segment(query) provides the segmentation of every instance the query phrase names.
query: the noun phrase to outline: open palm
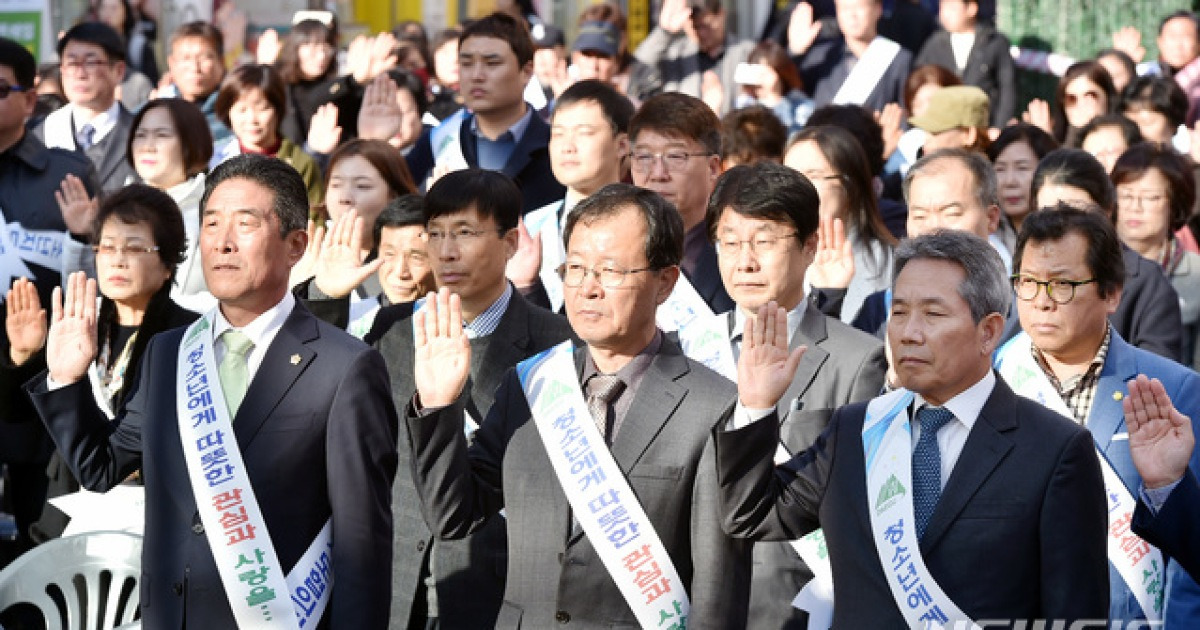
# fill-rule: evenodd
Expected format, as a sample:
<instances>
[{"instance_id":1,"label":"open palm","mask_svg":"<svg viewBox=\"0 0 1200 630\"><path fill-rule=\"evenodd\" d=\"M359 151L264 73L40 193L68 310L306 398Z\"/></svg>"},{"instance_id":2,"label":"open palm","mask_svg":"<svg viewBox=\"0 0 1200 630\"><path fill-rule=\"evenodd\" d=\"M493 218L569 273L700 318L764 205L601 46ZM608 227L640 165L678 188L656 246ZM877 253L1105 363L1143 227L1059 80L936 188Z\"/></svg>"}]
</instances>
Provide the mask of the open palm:
<instances>
[{"instance_id":1,"label":"open palm","mask_svg":"<svg viewBox=\"0 0 1200 630\"><path fill-rule=\"evenodd\" d=\"M97 352L96 305L96 280L87 278L83 272L75 272L69 277L64 298L62 289L57 287L53 290L51 321L47 342L46 358L50 376L56 382L70 384L82 379Z\"/></svg>"},{"instance_id":2,"label":"open palm","mask_svg":"<svg viewBox=\"0 0 1200 630\"><path fill-rule=\"evenodd\" d=\"M1129 442L1132 459L1146 486L1152 488L1162 487L1182 477L1187 467L1195 442L1190 419L1177 411L1160 381L1141 375L1129 383L1129 396L1122 401L1129 434Z\"/></svg>"},{"instance_id":3,"label":"open palm","mask_svg":"<svg viewBox=\"0 0 1200 630\"><path fill-rule=\"evenodd\" d=\"M746 319L741 352L737 366L739 398L744 407L752 409L765 409L775 407L792 381L800 360L807 348L802 346L790 352L788 343L787 312L772 301L759 308L756 317Z\"/></svg>"},{"instance_id":4,"label":"open palm","mask_svg":"<svg viewBox=\"0 0 1200 630\"><path fill-rule=\"evenodd\" d=\"M421 404L425 407L441 407L453 403L461 393L469 375L470 365L470 347L462 325L461 301L457 294L452 294L444 286L437 294L430 293L421 309L415 316L415 346L414 381Z\"/></svg>"},{"instance_id":5,"label":"open palm","mask_svg":"<svg viewBox=\"0 0 1200 630\"><path fill-rule=\"evenodd\" d=\"M32 357L45 343L48 330L46 311L42 306L34 284L24 277L16 280L6 297L6 318L5 325L10 347L10 359L14 365L22 365Z\"/></svg>"},{"instance_id":6,"label":"open palm","mask_svg":"<svg viewBox=\"0 0 1200 630\"><path fill-rule=\"evenodd\" d=\"M364 227L364 221L353 208L337 219L327 233L316 258L315 270L315 281L319 290L329 296L337 298L346 296L380 268L383 262L380 258L364 264L368 252L362 246Z\"/></svg>"}]
</instances>

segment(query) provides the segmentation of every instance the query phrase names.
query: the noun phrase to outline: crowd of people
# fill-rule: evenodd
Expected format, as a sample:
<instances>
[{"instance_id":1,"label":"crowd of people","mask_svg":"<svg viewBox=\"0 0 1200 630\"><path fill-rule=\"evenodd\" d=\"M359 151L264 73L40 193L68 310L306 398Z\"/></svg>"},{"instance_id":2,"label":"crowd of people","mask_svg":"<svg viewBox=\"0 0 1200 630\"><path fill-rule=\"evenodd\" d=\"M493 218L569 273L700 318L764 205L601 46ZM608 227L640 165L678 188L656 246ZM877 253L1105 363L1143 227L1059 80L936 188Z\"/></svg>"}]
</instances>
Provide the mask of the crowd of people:
<instances>
[{"instance_id":1,"label":"crowd of people","mask_svg":"<svg viewBox=\"0 0 1200 630\"><path fill-rule=\"evenodd\" d=\"M286 33L264 32L246 58L230 60L222 31L209 22L189 22L166 35L158 65L152 29L128 0L105 0L58 39L56 61L0 37L0 277L7 277L0 363L0 459L6 467L3 504L18 526L17 553L63 535L72 519L47 500L81 490L145 487L140 614L145 628L900 628L1026 627L1034 622L1193 629L1200 618L1200 457L1191 428L1200 408L1200 16L1184 11L1163 16L1151 61L1135 29L1113 34L1114 46L1067 68L1052 99L1020 104L1010 44L975 0L788 2L756 41L735 36L722 0L663 0L650 33L634 48L619 4L591 3L567 36L521 3L434 33L415 21L344 43L333 14L303 12Z\"/></svg>"}]
</instances>

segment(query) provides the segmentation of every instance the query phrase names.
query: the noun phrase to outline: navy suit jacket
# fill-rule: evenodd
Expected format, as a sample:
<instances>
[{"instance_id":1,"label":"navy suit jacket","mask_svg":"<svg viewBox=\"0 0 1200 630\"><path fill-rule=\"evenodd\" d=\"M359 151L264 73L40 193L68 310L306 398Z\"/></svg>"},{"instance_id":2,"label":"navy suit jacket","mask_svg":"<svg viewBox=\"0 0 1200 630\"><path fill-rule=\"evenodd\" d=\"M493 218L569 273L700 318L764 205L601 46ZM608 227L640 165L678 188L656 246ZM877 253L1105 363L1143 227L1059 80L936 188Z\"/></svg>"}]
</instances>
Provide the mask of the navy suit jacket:
<instances>
[{"instance_id":1,"label":"navy suit jacket","mask_svg":"<svg viewBox=\"0 0 1200 630\"><path fill-rule=\"evenodd\" d=\"M999 379L975 422L921 540L920 549L929 571L953 602L972 619L1064 619L1105 619L1108 612L1108 565L1105 555L1106 503L1101 472L1089 434L1083 428L1018 395ZM843 629L907 627L890 589L876 551L868 513L875 498L868 497L861 432L867 403L855 403L839 409L813 447L776 468L771 459L780 435L774 414L735 431L716 430L717 461L726 530L736 536L764 540L796 539L819 527L824 529L833 570L834 588L842 603L835 606L833 628Z\"/></svg>"},{"instance_id":2,"label":"navy suit jacket","mask_svg":"<svg viewBox=\"0 0 1200 630\"><path fill-rule=\"evenodd\" d=\"M525 132L517 142L508 161L500 171L514 181L521 191L523 200L522 214L527 214L553 201L563 199L567 189L554 178L547 147L550 135L549 125L534 113ZM432 129L426 129L406 158L409 170L420 187L435 167L435 157L432 151L431 140ZM470 130L471 118L469 114L461 118L460 143L463 155L470 166L477 167L478 162L475 138Z\"/></svg>"},{"instance_id":3,"label":"navy suit jacket","mask_svg":"<svg viewBox=\"0 0 1200 630\"><path fill-rule=\"evenodd\" d=\"M1195 579L1200 579L1200 538L1196 534L1200 529L1200 484L1195 473L1189 470L1179 484L1171 493L1157 514L1153 514L1143 502L1139 501L1132 525L1134 532L1166 553Z\"/></svg>"},{"instance_id":4,"label":"navy suit jacket","mask_svg":"<svg viewBox=\"0 0 1200 630\"><path fill-rule=\"evenodd\" d=\"M388 619L392 548L390 485L396 469L396 413L389 396L386 367L380 355L346 333L320 321L297 304L267 350L233 422L237 442L283 571L290 571L331 515L333 522L333 570L337 580L319 628L385 628ZM44 374L26 385L60 452L84 487L98 491L108 490L139 468L145 473L146 511L140 606L146 628L233 628L236 624L197 510L185 463L176 417L176 372L183 327L154 336L143 358L142 377L110 424L95 405L88 379L48 392Z\"/></svg>"}]
</instances>

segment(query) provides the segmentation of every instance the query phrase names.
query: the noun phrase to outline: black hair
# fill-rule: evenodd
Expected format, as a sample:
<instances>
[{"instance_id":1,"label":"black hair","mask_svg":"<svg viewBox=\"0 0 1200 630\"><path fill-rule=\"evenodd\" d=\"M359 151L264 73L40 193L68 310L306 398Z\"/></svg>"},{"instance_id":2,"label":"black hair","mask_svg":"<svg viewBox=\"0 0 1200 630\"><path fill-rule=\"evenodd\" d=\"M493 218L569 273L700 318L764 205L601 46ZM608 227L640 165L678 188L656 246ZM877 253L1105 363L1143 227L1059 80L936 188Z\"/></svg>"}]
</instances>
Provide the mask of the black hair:
<instances>
[{"instance_id":1,"label":"black hair","mask_svg":"<svg viewBox=\"0 0 1200 630\"><path fill-rule=\"evenodd\" d=\"M1123 286L1125 275L1125 267L1120 242L1115 229L1110 221L1102 215L1072 207L1060 201L1056 206L1031 212L1024 220L1018 235L1013 257L1013 270L1019 270L1026 245L1031 241L1037 242L1058 241L1073 233L1084 237L1088 245L1085 259L1090 273L1095 280L1101 297L1106 297Z\"/></svg>"},{"instance_id":2,"label":"black hair","mask_svg":"<svg viewBox=\"0 0 1200 630\"><path fill-rule=\"evenodd\" d=\"M438 217L472 208L482 217L492 217L502 234L516 228L523 206L521 192L511 179L499 172L476 168L472 168L449 173L438 179L428 191L425 198L425 224Z\"/></svg>"},{"instance_id":3,"label":"black hair","mask_svg":"<svg viewBox=\"0 0 1200 630\"><path fill-rule=\"evenodd\" d=\"M773 111L760 104L728 112L722 120L722 139L721 156L723 160L734 160L738 164L749 164L761 161L782 161L784 148L788 137L787 129Z\"/></svg>"},{"instance_id":4,"label":"black hair","mask_svg":"<svg viewBox=\"0 0 1200 630\"><path fill-rule=\"evenodd\" d=\"M508 43L516 58L518 68L522 68L533 61L534 45L527 24L509 14L501 12L496 12L482 18L470 22L465 25L459 38L460 49L464 41L472 37L488 37L502 40Z\"/></svg>"},{"instance_id":5,"label":"black hair","mask_svg":"<svg viewBox=\"0 0 1200 630\"><path fill-rule=\"evenodd\" d=\"M864 150L872 176L878 177L882 174L884 163L883 156L884 144L882 128L869 110L862 106L847 104L843 105L827 105L814 111L805 126L829 126L840 127L850 132Z\"/></svg>"},{"instance_id":6,"label":"black hair","mask_svg":"<svg viewBox=\"0 0 1200 630\"><path fill-rule=\"evenodd\" d=\"M592 102L598 105L603 115L610 125L614 135L628 132L635 109L631 102L608 83L593 79L574 83L557 98L554 105L555 113L580 102Z\"/></svg>"},{"instance_id":7,"label":"black hair","mask_svg":"<svg viewBox=\"0 0 1200 630\"><path fill-rule=\"evenodd\" d=\"M717 181L707 207L707 222L710 240L716 240L717 225L724 211L731 211L750 218L790 223L795 230L797 238L801 244L818 230L820 198L816 188L804 175L789 167L769 162L761 162L751 165L738 165L723 173Z\"/></svg>"},{"instance_id":8,"label":"black hair","mask_svg":"<svg viewBox=\"0 0 1200 630\"><path fill-rule=\"evenodd\" d=\"M682 219L675 207L656 193L624 183L616 183L607 185L582 201L569 213L563 233L564 246L569 247L571 236L578 224L586 225L615 216L629 208L635 208L645 221L647 232L644 254L649 268L657 270L679 265L683 255L683 237L684 231Z\"/></svg>"},{"instance_id":9,"label":"black hair","mask_svg":"<svg viewBox=\"0 0 1200 630\"><path fill-rule=\"evenodd\" d=\"M379 244L383 228L393 228L425 225L425 207L424 198L417 194L406 194L390 200L373 224L373 242Z\"/></svg>"},{"instance_id":10,"label":"black hair","mask_svg":"<svg viewBox=\"0 0 1200 630\"><path fill-rule=\"evenodd\" d=\"M1060 148L1049 153L1040 161L1031 184L1031 198L1035 203L1040 189L1045 185L1055 184L1073 186L1086 192L1105 215L1109 216L1115 208L1115 195L1112 183L1104 166L1093 156L1082 149L1068 148Z\"/></svg>"},{"instance_id":11,"label":"black hair","mask_svg":"<svg viewBox=\"0 0 1200 630\"><path fill-rule=\"evenodd\" d=\"M1004 128L994 142L990 144L986 151L987 157L994 163L1001 153L1012 144L1019 142L1024 142L1029 145L1038 160L1059 147L1059 143L1048 133L1036 126L1026 123L1018 123Z\"/></svg>"},{"instance_id":12,"label":"black hair","mask_svg":"<svg viewBox=\"0 0 1200 630\"><path fill-rule=\"evenodd\" d=\"M295 168L282 160L255 154L241 154L233 157L219 165L210 173L205 182L205 190L201 199L200 208L202 213L206 209L209 197L220 184L230 179L245 179L273 192L273 211L280 222L280 235L285 236L294 230L305 230L309 211L309 201L305 183Z\"/></svg>"},{"instance_id":13,"label":"black hair","mask_svg":"<svg viewBox=\"0 0 1200 630\"><path fill-rule=\"evenodd\" d=\"M1128 85L1123 93L1121 111L1126 112L1135 108L1145 108L1163 115L1168 119L1172 131L1186 120L1189 103L1186 95L1175 80L1162 77L1145 76L1136 78Z\"/></svg>"},{"instance_id":14,"label":"black hair","mask_svg":"<svg viewBox=\"0 0 1200 630\"><path fill-rule=\"evenodd\" d=\"M73 41L96 45L103 49L110 62L117 61L126 61L126 50L121 36L109 25L99 22L84 22L76 25L67 31L57 43L57 52L60 58L63 56L66 46Z\"/></svg>"},{"instance_id":15,"label":"black hair","mask_svg":"<svg viewBox=\"0 0 1200 630\"><path fill-rule=\"evenodd\" d=\"M1143 141L1139 127L1133 121L1121 114L1106 114L1095 118L1082 129L1078 136L1080 146L1090 134L1102 128L1115 127L1119 129L1126 142L1126 146L1132 146Z\"/></svg>"},{"instance_id":16,"label":"black hair","mask_svg":"<svg viewBox=\"0 0 1200 630\"><path fill-rule=\"evenodd\" d=\"M35 58L24 46L11 39L0 37L0 64L10 68L13 72L16 81L20 87L32 90L37 76L37 63Z\"/></svg>"}]
</instances>

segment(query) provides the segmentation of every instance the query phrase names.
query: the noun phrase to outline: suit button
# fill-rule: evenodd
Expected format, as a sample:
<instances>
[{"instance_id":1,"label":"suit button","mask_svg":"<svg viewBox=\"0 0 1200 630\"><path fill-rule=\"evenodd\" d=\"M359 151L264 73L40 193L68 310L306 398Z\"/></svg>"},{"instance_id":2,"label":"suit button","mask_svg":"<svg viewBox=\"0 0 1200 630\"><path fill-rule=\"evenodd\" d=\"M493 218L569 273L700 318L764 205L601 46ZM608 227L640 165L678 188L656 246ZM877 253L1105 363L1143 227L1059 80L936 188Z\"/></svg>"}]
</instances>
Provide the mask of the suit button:
<instances>
[{"instance_id":1,"label":"suit button","mask_svg":"<svg viewBox=\"0 0 1200 630\"><path fill-rule=\"evenodd\" d=\"M570 616L567 612L563 611L557 611L555 615L555 620L561 624L565 624L570 622Z\"/></svg>"},{"instance_id":2,"label":"suit button","mask_svg":"<svg viewBox=\"0 0 1200 630\"><path fill-rule=\"evenodd\" d=\"M172 590L175 595L179 596L183 594L183 585L180 583L176 583L172 585Z\"/></svg>"},{"instance_id":3,"label":"suit button","mask_svg":"<svg viewBox=\"0 0 1200 630\"><path fill-rule=\"evenodd\" d=\"M418 541L416 548L418 552L423 552L426 548L426 542L424 541Z\"/></svg>"},{"instance_id":4,"label":"suit button","mask_svg":"<svg viewBox=\"0 0 1200 630\"><path fill-rule=\"evenodd\" d=\"M198 513L196 513L193 518L193 520L191 528L194 534L201 535L205 532L204 527Z\"/></svg>"}]
</instances>

